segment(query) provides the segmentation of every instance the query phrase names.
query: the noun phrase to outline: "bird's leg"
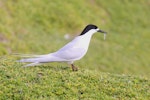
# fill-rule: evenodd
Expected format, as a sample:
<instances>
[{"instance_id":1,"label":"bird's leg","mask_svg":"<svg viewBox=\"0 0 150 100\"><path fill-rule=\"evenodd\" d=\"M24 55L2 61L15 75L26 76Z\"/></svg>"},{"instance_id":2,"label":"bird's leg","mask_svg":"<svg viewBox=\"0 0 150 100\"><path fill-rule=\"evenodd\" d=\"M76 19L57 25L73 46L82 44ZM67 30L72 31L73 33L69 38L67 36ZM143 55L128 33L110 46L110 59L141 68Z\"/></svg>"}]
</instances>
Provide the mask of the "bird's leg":
<instances>
[{"instance_id":1,"label":"bird's leg","mask_svg":"<svg viewBox=\"0 0 150 100\"><path fill-rule=\"evenodd\" d=\"M71 65L73 71L78 71L78 68L76 67L72 64Z\"/></svg>"}]
</instances>

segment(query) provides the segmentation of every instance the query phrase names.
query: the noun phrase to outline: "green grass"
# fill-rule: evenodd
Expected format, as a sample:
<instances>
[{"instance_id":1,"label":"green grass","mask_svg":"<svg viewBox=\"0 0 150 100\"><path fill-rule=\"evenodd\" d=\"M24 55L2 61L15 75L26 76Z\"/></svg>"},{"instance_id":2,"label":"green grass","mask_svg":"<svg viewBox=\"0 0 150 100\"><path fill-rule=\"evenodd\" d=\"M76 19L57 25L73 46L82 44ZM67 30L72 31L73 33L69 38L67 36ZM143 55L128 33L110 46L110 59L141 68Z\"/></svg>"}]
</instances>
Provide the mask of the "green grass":
<instances>
[{"instance_id":1,"label":"green grass","mask_svg":"<svg viewBox=\"0 0 150 100\"><path fill-rule=\"evenodd\" d=\"M3 59L1 63L0 70L0 99L6 100L10 99L21 100L19 99L30 100L58 100L56 99L63 100L79 100L77 99L86 100L113 100L122 99L126 100L130 99L135 100L148 100L150 97L150 81L149 79L145 77L141 77L126 75L113 74L100 72L87 69L80 69L79 71L75 72L72 71L71 68L59 66L49 66L45 65L45 66L36 67L22 68L20 64L16 63L11 59Z\"/></svg>"},{"instance_id":2,"label":"green grass","mask_svg":"<svg viewBox=\"0 0 150 100\"><path fill-rule=\"evenodd\" d=\"M96 99L100 98L105 99L127 99L131 98L136 99L149 99L149 88L150 84L149 80L150 72L150 53L149 49L150 45L150 34L149 21L150 15L149 11L150 7L150 2L147 0L114 0L110 1L102 0L84 0L80 1L74 0L70 1L70 0L61 1L57 0L53 1L45 0L44 1L38 0L0 0L0 72L1 76L0 85L0 97L4 99L18 98L31 99L35 98L39 99L52 97L54 99L73 99L71 98L77 99L81 98L88 99ZM21 68L22 65L15 63L16 57L11 57L12 60L8 60L12 53L42 54L44 54L55 51L71 40L72 38L68 40L64 39L64 34L69 34L73 37L79 34L85 26L90 23L95 24L103 30L109 33L104 42L102 34L95 34L91 41L89 49L85 57L79 61L74 63L79 67L79 71L74 73L70 69L66 67L67 65L60 63L55 63L44 65L46 66L33 67L25 69ZM40 77L38 77L38 73L43 73Z\"/></svg>"}]
</instances>

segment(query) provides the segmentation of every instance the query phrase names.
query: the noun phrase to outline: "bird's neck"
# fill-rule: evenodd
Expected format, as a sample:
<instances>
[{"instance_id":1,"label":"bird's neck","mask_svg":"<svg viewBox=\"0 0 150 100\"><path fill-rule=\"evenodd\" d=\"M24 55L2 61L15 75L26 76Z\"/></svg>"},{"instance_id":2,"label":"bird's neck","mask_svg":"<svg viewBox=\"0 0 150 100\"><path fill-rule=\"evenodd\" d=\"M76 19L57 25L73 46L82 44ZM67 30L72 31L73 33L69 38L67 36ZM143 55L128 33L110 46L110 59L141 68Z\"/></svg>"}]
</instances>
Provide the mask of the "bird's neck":
<instances>
[{"instance_id":1,"label":"bird's neck","mask_svg":"<svg viewBox=\"0 0 150 100\"><path fill-rule=\"evenodd\" d=\"M87 41L88 42L90 42L91 38L92 37L94 33L93 32L89 32L83 36L83 39Z\"/></svg>"},{"instance_id":2,"label":"bird's neck","mask_svg":"<svg viewBox=\"0 0 150 100\"><path fill-rule=\"evenodd\" d=\"M80 38L82 38L80 44L81 42L81 45L87 48L88 48L88 47L90 43L91 38L93 34L85 34L85 35Z\"/></svg>"}]
</instances>

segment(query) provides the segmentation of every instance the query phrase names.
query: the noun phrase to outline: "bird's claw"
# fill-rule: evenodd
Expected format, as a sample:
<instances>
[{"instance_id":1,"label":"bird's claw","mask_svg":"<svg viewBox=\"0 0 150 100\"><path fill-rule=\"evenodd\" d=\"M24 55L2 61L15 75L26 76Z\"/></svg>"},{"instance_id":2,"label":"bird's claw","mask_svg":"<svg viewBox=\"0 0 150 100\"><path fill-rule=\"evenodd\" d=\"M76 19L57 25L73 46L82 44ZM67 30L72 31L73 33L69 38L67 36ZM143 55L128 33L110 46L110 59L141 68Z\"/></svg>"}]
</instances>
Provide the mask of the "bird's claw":
<instances>
[{"instance_id":1,"label":"bird's claw","mask_svg":"<svg viewBox=\"0 0 150 100\"><path fill-rule=\"evenodd\" d=\"M72 64L71 63L72 69L72 71L78 71L78 68L76 67Z\"/></svg>"},{"instance_id":2,"label":"bird's claw","mask_svg":"<svg viewBox=\"0 0 150 100\"><path fill-rule=\"evenodd\" d=\"M71 69L74 71L78 71L78 68L76 67Z\"/></svg>"}]
</instances>

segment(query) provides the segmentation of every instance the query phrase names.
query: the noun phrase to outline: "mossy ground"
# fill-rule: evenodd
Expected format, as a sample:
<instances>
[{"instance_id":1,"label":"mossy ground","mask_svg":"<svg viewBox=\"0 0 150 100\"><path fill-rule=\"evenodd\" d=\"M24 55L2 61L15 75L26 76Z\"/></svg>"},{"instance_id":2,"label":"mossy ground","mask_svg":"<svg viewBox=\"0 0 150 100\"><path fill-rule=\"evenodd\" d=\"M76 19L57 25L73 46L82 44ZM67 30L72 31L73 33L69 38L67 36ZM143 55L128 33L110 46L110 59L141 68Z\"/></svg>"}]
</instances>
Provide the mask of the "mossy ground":
<instances>
[{"instance_id":1,"label":"mossy ground","mask_svg":"<svg viewBox=\"0 0 150 100\"><path fill-rule=\"evenodd\" d=\"M149 21L150 15L149 11L150 7L150 2L147 0L114 0L110 1L102 0L84 0L80 1L74 0L67 0L63 1L57 0L53 1L45 0L44 1L38 0L0 0L0 75L0 86L0 99L20 99L18 98L26 99L49 99L51 96L51 99L102 99L149 99L150 89L149 91L150 83L149 79L150 73L150 53L149 49L150 45L150 34ZM70 68L68 68L66 64L58 63L47 64L47 65L36 67L32 67L24 69L21 64L15 63L16 57L10 55L14 53L44 54L55 51L64 45L81 32L84 27L90 23L94 24L108 32L105 42L102 34L94 34L90 44L90 46L86 56L79 61L74 63L80 68L78 72L72 72ZM67 34L69 34L71 38L67 40L63 37Z\"/></svg>"}]
</instances>

